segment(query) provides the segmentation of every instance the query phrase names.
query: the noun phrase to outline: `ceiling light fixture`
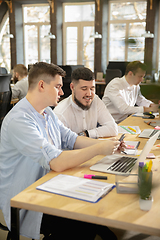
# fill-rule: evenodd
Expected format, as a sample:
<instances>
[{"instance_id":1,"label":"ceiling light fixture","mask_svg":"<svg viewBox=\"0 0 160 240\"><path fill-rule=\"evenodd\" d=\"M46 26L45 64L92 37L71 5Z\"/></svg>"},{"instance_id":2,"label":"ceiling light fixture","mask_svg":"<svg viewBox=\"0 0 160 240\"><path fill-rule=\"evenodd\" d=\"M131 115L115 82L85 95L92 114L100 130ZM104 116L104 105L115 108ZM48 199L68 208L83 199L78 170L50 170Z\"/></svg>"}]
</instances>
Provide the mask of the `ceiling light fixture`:
<instances>
[{"instance_id":1,"label":"ceiling light fixture","mask_svg":"<svg viewBox=\"0 0 160 240\"><path fill-rule=\"evenodd\" d=\"M7 32L5 32L7 33L3 35L3 37L12 38L14 38L14 35Z\"/></svg>"},{"instance_id":2,"label":"ceiling light fixture","mask_svg":"<svg viewBox=\"0 0 160 240\"><path fill-rule=\"evenodd\" d=\"M56 36L50 32L49 31L48 35L45 35L44 38L55 39L56 39Z\"/></svg>"},{"instance_id":3,"label":"ceiling light fixture","mask_svg":"<svg viewBox=\"0 0 160 240\"><path fill-rule=\"evenodd\" d=\"M149 32L151 31L149 31L145 32L145 33L141 35L141 37L150 38L154 38L154 34L152 33Z\"/></svg>"},{"instance_id":4,"label":"ceiling light fixture","mask_svg":"<svg viewBox=\"0 0 160 240\"><path fill-rule=\"evenodd\" d=\"M96 39L102 39L102 35L97 32L96 33L90 36L91 37L95 38Z\"/></svg>"}]
</instances>

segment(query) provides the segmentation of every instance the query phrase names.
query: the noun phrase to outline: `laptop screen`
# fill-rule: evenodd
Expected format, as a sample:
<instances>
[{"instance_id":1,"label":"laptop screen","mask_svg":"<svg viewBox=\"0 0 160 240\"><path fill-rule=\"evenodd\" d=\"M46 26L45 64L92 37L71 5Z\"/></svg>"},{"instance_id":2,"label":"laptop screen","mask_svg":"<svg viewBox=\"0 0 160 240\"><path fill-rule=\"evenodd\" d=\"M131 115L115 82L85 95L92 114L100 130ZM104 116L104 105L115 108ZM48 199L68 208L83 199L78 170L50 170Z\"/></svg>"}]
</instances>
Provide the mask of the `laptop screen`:
<instances>
[{"instance_id":1,"label":"laptop screen","mask_svg":"<svg viewBox=\"0 0 160 240\"><path fill-rule=\"evenodd\" d=\"M90 170L96 171L122 175L126 174L126 175L130 174L130 172L138 169L138 165L140 161L141 162L145 160L151 149L156 141L158 137L159 133L157 133L151 137L146 143L138 159L134 157L129 157L119 154L115 154L107 156L106 156L99 161L97 163L90 167Z\"/></svg>"}]
</instances>

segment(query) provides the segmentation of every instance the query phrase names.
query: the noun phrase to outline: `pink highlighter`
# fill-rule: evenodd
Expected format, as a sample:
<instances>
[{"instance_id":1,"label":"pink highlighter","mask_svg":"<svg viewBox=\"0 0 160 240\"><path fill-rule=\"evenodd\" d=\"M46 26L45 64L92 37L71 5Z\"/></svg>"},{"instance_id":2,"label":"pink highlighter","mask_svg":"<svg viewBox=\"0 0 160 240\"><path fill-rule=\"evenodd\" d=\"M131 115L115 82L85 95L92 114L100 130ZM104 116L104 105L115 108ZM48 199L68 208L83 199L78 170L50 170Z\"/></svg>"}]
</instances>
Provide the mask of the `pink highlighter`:
<instances>
[{"instance_id":1,"label":"pink highlighter","mask_svg":"<svg viewBox=\"0 0 160 240\"><path fill-rule=\"evenodd\" d=\"M107 180L107 176L103 176L89 175L85 174L84 177L84 178L93 179L100 179Z\"/></svg>"}]
</instances>

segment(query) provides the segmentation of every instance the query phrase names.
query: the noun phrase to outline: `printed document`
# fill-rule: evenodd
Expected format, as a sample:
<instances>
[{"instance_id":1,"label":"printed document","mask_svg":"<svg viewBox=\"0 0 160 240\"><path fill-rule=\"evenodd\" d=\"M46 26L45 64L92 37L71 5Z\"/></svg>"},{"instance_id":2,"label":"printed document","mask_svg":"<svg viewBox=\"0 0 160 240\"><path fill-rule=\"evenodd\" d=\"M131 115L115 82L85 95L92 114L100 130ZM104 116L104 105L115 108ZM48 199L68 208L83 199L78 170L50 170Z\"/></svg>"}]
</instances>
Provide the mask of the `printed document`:
<instances>
[{"instance_id":1,"label":"printed document","mask_svg":"<svg viewBox=\"0 0 160 240\"><path fill-rule=\"evenodd\" d=\"M72 176L61 174L60 174L55 177L37 187L38 190L41 190L53 193L70 197L74 198L91 202L96 202L114 188L115 185L113 184L108 183L94 180Z\"/></svg>"}]
</instances>

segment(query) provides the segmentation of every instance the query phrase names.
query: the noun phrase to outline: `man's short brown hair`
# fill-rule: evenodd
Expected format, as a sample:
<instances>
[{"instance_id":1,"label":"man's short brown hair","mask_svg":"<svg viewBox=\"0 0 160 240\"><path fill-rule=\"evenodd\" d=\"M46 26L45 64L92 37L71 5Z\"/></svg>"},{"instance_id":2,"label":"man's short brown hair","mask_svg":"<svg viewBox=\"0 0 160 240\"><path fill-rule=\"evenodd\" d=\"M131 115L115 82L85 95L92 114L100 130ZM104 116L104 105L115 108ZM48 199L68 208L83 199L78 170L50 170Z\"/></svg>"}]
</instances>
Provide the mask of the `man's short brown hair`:
<instances>
[{"instance_id":1,"label":"man's short brown hair","mask_svg":"<svg viewBox=\"0 0 160 240\"><path fill-rule=\"evenodd\" d=\"M147 68L146 64L143 63L139 61L134 61L132 62L131 62L127 65L125 73L125 75L127 75L129 71L133 72L134 76L138 70L139 69L140 69L145 72L146 72Z\"/></svg>"},{"instance_id":2,"label":"man's short brown hair","mask_svg":"<svg viewBox=\"0 0 160 240\"><path fill-rule=\"evenodd\" d=\"M20 76L22 78L27 76L28 75L28 71L26 67L22 64L18 64L14 66L13 70L16 74L16 71Z\"/></svg>"},{"instance_id":3,"label":"man's short brown hair","mask_svg":"<svg viewBox=\"0 0 160 240\"><path fill-rule=\"evenodd\" d=\"M84 67L82 67L75 69L72 73L71 77L71 81L78 82L80 78L81 79L86 81L90 81L95 80L95 77L93 72L88 68Z\"/></svg>"},{"instance_id":4,"label":"man's short brown hair","mask_svg":"<svg viewBox=\"0 0 160 240\"><path fill-rule=\"evenodd\" d=\"M57 75L61 75L59 76L65 77L66 74L64 70L58 66L52 63L51 64L44 62L38 62L34 64L33 65L29 71L28 82L29 80L29 89L34 88L40 80L42 80L47 83L49 84L51 80L50 77L55 77Z\"/></svg>"}]
</instances>

